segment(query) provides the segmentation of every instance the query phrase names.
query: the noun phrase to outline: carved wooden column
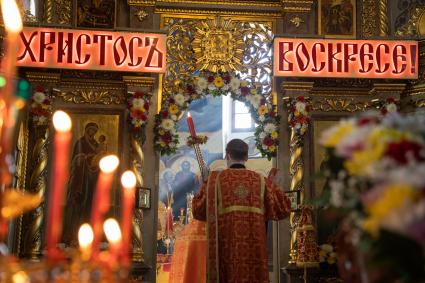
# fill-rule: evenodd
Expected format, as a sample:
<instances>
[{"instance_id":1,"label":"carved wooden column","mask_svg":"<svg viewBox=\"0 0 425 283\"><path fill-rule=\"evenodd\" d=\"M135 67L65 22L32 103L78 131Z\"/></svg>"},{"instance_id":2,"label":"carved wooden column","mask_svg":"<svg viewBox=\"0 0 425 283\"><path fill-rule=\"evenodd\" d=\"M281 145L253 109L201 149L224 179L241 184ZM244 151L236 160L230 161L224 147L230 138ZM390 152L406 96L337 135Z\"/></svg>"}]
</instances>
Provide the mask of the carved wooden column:
<instances>
[{"instance_id":1,"label":"carved wooden column","mask_svg":"<svg viewBox=\"0 0 425 283\"><path fill-rule=\"evenodd\" d=\"M389 27L388 10L388 0L379 0L379 36L383 37L387 37L388 36L390 31Z\"/></svg>"},{"instance_id":2,"label":"carved wooden column","mask_svg":"<svg viewBox=\"0 0 425 283\"><path fill-rule=\"evenodd\" d=\"M289 147L290 157L290 162L289 171L291 180L290 181L290 191L298 191L300 194L299 204L303 205L305 189L304 182L304 163L302 155L303 151L303 142L304 144L303 136L297 135L295 127L290 127L290 132L291 130ZM293 99L298 96L308 97L313 86L313 82L285 82L281 85L282 91L287 97L284 99ZM295 265L297 256L296 251L296 225L298 216L296 210L290 213L290 226L291 230L290 247L290 254L289 265Z\"/></svg>"},{"instance_id":3,"label":"carved wooden column","mask_svg":"<svg viewBox=\"0 0 425 283\"><path fill-rule=\"evenodd\" d=\"M43 124L31 123L35 134L34 139L31 144L28 161L28 172L30 177L27 181L28 186L27 191L38 194L44 199L47 187L48 157L49 133L49 123ZM21 242L17 244L20 246L19 251L20 255L32 259L36 259L41 256L43 247L42 241L44 216L45 208L44 201L36 209L24 216L22 226L22 233ZM50 96L49 85L54 84L59 81L60 75L51 73L41 74L31 73L27 73L27 79L31 82L33 86L43 86L46 90L46 95Z\"/></svg>"},{"instance_id":4,"label":"carved wooden column","mask_svg":"<svg viewBox=\"0 0 425 283\"><path fill-rule=\"evenodd\" d=\"M138 187L143 187L143 183L144 155L142 147L146 138L145 135L145 130L144 128L138 133L132 133L131 138L131 156L130 160L132 169L136 176ZM143 210L140 208L135 208L132 224L133 229L132 238L132 256L133 262L140 263L144 261L143 244L142 221L143 223ZM123 77L123 81L127 86L127 91L132 91L143 90L152 93L153 87L155 83L155 78L141 77Z\"/></svg>"}]
</instances>

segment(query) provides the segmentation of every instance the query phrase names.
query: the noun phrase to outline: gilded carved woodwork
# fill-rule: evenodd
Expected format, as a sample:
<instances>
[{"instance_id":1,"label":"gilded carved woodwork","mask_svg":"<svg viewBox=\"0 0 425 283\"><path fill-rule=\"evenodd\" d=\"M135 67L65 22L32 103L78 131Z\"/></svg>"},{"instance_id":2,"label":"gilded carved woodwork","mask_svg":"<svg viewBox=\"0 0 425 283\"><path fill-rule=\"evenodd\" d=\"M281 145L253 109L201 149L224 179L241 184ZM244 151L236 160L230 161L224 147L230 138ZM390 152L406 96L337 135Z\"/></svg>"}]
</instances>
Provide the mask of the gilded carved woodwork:
<instances>
[{"instance_id":1,"label":"gilded carved woodwork","mask_svg":"<svg viewBox=\"0 0 425 283\"><path fill-rule=\"evenodd\" d=\"M387 37L389 34L389 28L388 9L388 1L386 0L379 0L379 23L380 21L379 28L379 35L382 37Z\"/></svg>"},{"instance_id":2,"label":"gilded carved woodwork","mask_svg":"<svg viewBox=\"0 0 425 283\"><path fill-rule=\"evenodd\" d=\"M312 9L314 2L313 0L282 0L282 9L284 13L299 12L306 13L310 13Z\"/></svg>"},{"instance_id":3,"label":"gilded carved woodwork","mask_svg":"<svg viewBox=\"0 0 425 283\"><path fill-rule=\"evenodd\" d=\"M145 9L141 8L134 14L139 21L142 22L147 18L149 14L147 13Z\"/></svg>"},{"instance_id":4,"label":"gilded carved woodwork","mask_svg":"<svg viewBox=\"0 0 425 283\"><path fill-rule=\"evenodd\" d=\"M379 22L378 24L377 19L379 19L378 14L378 7L376 7L376 1L374 0L362 0L362 6L361 15L362 23L361 21L362 31L362 37L365 38L369 38L378 35L378 28Z\"/></svg>"},{"instance_id":5,"label":"gilded carved woodwork","mask_svg":"<svg viewBox=\"0 0 425 283\"><path fill-rule=\"evenodd\" d=\"M44 3L44 10L43 19L45 23L53 24L70 25L71 23L72 4L72 0L46 0Z\"/></svg>"},{"instance_id":6,"label":"gilded carved woodwork","mask_svg":"<svg viewBox=\"0 0 425 283\"><path fill-rule=\"evenodd\" d=\"M16 190L24 190L25 186L27 169L28 142L29 137L29 133L26 122L22 122L19 130L19 134L17 144L16 172L15 174L16 182ZM21 247L20 245L22 237L22 232L23 216L20 216L16 221L15 229L14 234L15 235L14 252L16 254L21 254Z\"/></svg>"},{"instance_id":7,"label":"gilded carved woodwork","mask_svg":"<svg viewBox=\"0 0 425 283\"><path fill-rule=\"evenodd\" d=\"M198 0L156 0L156 3L168 3L189 4L193 4L214 5L225 4L231 6L235 6L250 7L254 6L265 7L272 7L279 8L281 4L279 0L258 1L252 0L245 1L241 0L237 0L229 2L228 0L204 0L206 1ZM128 0L132 2L137 2L137 0ZM311 0L312 3L313 0Z\"/></svg>"},{"instance_id":8,"label":"gilded carved woodwork","mask_svg":"<svg viewBox=\"0 0 425 283\"><path fill-rule=\"evenodd\" d=\"M408 37L420 36L425 35L425 6L419 5L414 5L396 20L396 24L402 20L407 20L406 24L400 25L396 25L396 29L395 36Z\"/></svg>"},{"instance_id":9,"label":"gilded carved woodwork","mask_svg":"<svg viewBox=\"0 0 425 283\"><path fill-rule=\"evenodd\" d=\"M174 17L165 15L162 19L162 27L166 29L168 33L167 40L167 49L175 51L167 53L167 69L165 74L163 83L165 91L170 90L183 78L200 69L202 65L197 64L195 58L196 51L200 52L199 48L200 40L195 38L196 32L199 29L205 28L206 24L203 18L197 19L174 18ZM236 68L242 78L252 82L256 82L265 94L271 94L272 60L271 55L271 44L273 40L273 34L272 30L274 23L273 21L261 21L233 18L232 22L241 35L245 43L243 48L244 52L241 62L243 67ZM233 49L239 48L237 44ZM238 42L228 42L231 44ZM245 70L252 70L249 72L243 70Z\"/></svg>"},{"instance_id":10,"label":"gilded carved woodwork","mask_svg":"<svg viewBox=\"0 0 425 283\"><path fill-rule=\"evenodd\" d=\"M291 18L290 22L297 28L299 28L302 23L304 23L304 19L303 21L299 16L293 16L295 17Z\"/></svg>"},{"instance_id":11,"label":"gilded carved woodwork","mask_svg":"<svg viewBox=\"0 0 425 283\"><path fill-rule=\"evenodd\" d=\"M239 10L226 10L226 11L215 9L202 9L204 10L199 9L177 8L159 7L155 7L154 13L159 14L174 15L172 16L179 15L186 16L189 14L197 15L192 18L196 18L200 15L205 16L203 15L215 16L218 14L225 16L246 17L258 17L260 22L260 18L269 18L274 19L281 18L281 12L272 11L268 12L256 10L255 11L249 10L251 11Z\"/></svg>"},{"instance_id":12,"label":"gilded carved woodwork","mask_svg":"<svg viewBox=\"0 0 425 283\"><path fill-rule=\"evenodd\" d=\"M352 112L364 111L373 108L372 102L368 101L360 101L353 98L321 98L319 99L314 99L312 102L312 108L314 111L331 112L349 112L354 113Z\"/></svg>"},{"instance_id":13,"label":"gilded carved woodwork","mask_svg":"<svg viewBox=\"0 0 425 283\"><path fill-rule=\"evenodd\" d=\"M67 102L78 104L88 103L89 104L103 104L107 105L114 104L121 104L125 102L125 97L122 96L122 93L117 92L113 92L105 90L91 90L83 89L85 90L65 91L59 91L61 90L56 91L56 96L62 99Z\"/></svg>"},{"instance_id":14,"label":"gilded carved woodwork","mask_svg":"<svg viewBox=\"0 0 425 283\"><path fill-rule=\"evenodd\" d=\"M242 60L244 49L244 43L242 34L239 32L237 23L229 19L224 20L220 17L216 17L216 18L203 21L196 28L192 45L196 62L195 63L198 67L199 70L207 70L215 73L219 71L224 72L243 70ZM227 48L222 47L227 46Z\"/></svg>"},{"instance_id":15,"label":"gilded carved woodwork","mask_svg":"<svg viewBox=\"0 0 425 283\"><path fill-rule=\"evenodd\" d=\"M47 173L49 133L48 127L44 126L35 126L35 133L36 137L34 146L32 148L30 161L33 161L29 182L28 191L32 193L37 194L44 199L47 187ZM31 259L36 259L41 256L42 248L42 227L44 216L44 201L37 208L26 215L24 230L22 255Z\"/></svg>"},{"instance_id":16,"label":"gilded carved woodwork","mask_svg":"<svg viewBox=\"0 0 425 283\"><path fill-rule=\"evenodd\" d=\"M141 227L143 220L143 212L141 208L135 208L134 215L132 221L132 236L133 234L132 240L133 246L132 251L133 255L132 257L135 262L143 262L143 248L142 227ZM142 142L137 136L133 135L131 138L132 162L132 169L136 176L137 184L138 187L142 187L143 183L142 172L144 164L144 156L143 151L141 146Z\"/></svg>"}]
</instances>

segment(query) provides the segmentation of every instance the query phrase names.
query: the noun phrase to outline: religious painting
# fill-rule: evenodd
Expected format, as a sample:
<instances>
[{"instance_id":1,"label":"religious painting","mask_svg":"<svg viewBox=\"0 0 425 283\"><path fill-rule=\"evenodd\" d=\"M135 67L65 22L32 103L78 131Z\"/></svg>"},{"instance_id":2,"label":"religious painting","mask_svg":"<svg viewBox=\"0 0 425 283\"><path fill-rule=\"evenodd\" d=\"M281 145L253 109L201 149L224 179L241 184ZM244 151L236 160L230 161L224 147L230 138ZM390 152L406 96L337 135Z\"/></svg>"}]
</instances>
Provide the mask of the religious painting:
<instances>
[{"instance_id":1,"label":"religious painting","mask_svg":"<svg viewBox=\"0 0 425 283\"><path fill-rule=\"evenodd\" d=\"M116 15L115 10L116 8L114 0L77 0L77 27L96 28L113 29L115 25L115 19Z\"/></svg>"},{"instance_id":2,"label":"religious painting","mask_svg":"<svg viewBox=\"0 0 425 283\"><path fill-rule=\"evenodd\" d=\"M136 189L136 200L135 207L138 208L149 209L151 206L151 200L150 202L151 195L151 191L149 188L139 187L137 188Z\"/></svg>"},{"instance_id":3,"label":"religious painting","mask_svg":"<svg viewBox=\"0 0 425 283\"><path fill-rule=\"evenodd\" d=\"M324 37L339 38L356 38L356 0L319 0L318 10L319 28L319 34L326 36Z\"/></svg>"},{"instance_id":4,"label":"religious painting","mask_svg":"<svg viewBox=\"0 0 425 283\"><path fill-rule=\"evenodd\" d=\"M69 179L67 185L67 192L65 202L64 222L62 242L72 246L77 244L77 231L82 224L90 221L94 192L99 172L98 162L104 156L110 154L115 154L120 157L119 141L120 117L118 114L112 115L101 114L75 113L68 111L72 120L72 137L70 149L69 166ZM114 204L114 196L110 199ZM116 191L113 188L111 195Z\"/></svg>"}]
</instances>

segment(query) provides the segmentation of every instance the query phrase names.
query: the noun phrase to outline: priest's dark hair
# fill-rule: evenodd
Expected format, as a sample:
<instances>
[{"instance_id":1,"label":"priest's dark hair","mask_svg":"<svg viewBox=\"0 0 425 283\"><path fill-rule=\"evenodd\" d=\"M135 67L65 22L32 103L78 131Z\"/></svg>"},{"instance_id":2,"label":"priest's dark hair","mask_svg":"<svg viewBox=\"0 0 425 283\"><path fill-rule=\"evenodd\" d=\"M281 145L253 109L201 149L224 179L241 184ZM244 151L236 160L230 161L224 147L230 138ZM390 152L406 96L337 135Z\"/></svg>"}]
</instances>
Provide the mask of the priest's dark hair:
<instances>
[{"instance_id":1,"label":"priest's dark hair","mask_svg":"<svg viewBox=\"0 0 425 283\"><path fill-rule=\"evenodd\" d=\"M226 154L228 154L231 159L237 161L246 161L248 158L248 150L249 148L247 143L240 139L231 139L233 140L229 141L226 147Z\"/></svg>"}]
</instances>

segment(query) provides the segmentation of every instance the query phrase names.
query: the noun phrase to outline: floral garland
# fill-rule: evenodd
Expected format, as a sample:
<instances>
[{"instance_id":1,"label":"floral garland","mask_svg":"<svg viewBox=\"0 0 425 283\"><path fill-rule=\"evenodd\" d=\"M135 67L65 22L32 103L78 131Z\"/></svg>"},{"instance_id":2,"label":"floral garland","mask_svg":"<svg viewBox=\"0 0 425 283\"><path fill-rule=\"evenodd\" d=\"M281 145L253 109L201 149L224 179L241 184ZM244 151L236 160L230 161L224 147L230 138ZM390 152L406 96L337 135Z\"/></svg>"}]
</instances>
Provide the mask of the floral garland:
<instances>
[{"instance_id":1,"label":"floral garland","mask_svg":"<svg viewBox=\"0 0 425 283\"><path fill-rule=\"evenodd\" d=\"M32 116L33 121L36 126L43 126L48 125L51 116L52 110L51 102L50 98L46 93L45 89L41 86L37 86L31 98L30 108L30 112Z\"/></svg>"},{"instance_id":2,"label":"floral garland","mask_svg":"<svg viewBox=\"0 0 425 283\"><path fill-rule=\"evenodd\" d=\"M128 108L130 113L129 118L133 131L137 132L141 130L143 126L147 123L148 115L150 104L149 105L151 95L147 93L143 92L135 92L128 100Z\"/></svg>"},{"instance_id":3,"label":"floral garland","mask_svg":"<svg viewBox=\"0 0 425 283\"><path fill-rule=\"evenodd\" d=\"M204 135L198 135L194 137L193 137L190 135L187 139L186 143L188 146L192 146L196 144L204 144L208 141L208 137Z\"/></svg>"},{"instance_id":4,"label":"floral garland","mask_svg":"<svg viewBox=\"0 0 425 283\"><path fill-rule=\"evenodd\" d=\"M287 105L289 110L288 119L289 126L296 130L295 131L297 136L302 137L305 133L308 128L310 121L309 112L311 111L311 107L307 99L303 96L299 96L294 99L290 99Z\"/></svg>"},{"instance_id":5,"label":"floral garland","mask_svg":"<svg viewBox=\"0 0 425 283\"><path fill-rule=\"evenodd\" d=\"M384 103L381 103L380 110L380 111L382 115L386 115L389 113L391 113L398 112L399 106L399 101L396 100L392 97L390 97L386 99Z\"/></svg>"},{"instance_id":6,"label":"floral garland","mask_svg":"<svg viewBox=\"0 0 425 283\"><path fill-rule=\"evenodd\" d=\"M276 152L278 143L278 130L279 118L272 104L260 92L257 88L249 85L248 81L242 80L237 76L227 73L218 73L202 72L197 76L190 79L181 87L179 87L175 94L170 94L163 100L161 111L156 117L154 133L155 149L162 154L168 155L174 153L177 149L179 137L177 133L177 122L193 100L198 99L209 94L216 96L226 95L230 93L232 98L244 102L250 108L253 118L258 125L254 135L257 147L261 153L269 159L276 156Z\"/></svg>"}]
</instances>

